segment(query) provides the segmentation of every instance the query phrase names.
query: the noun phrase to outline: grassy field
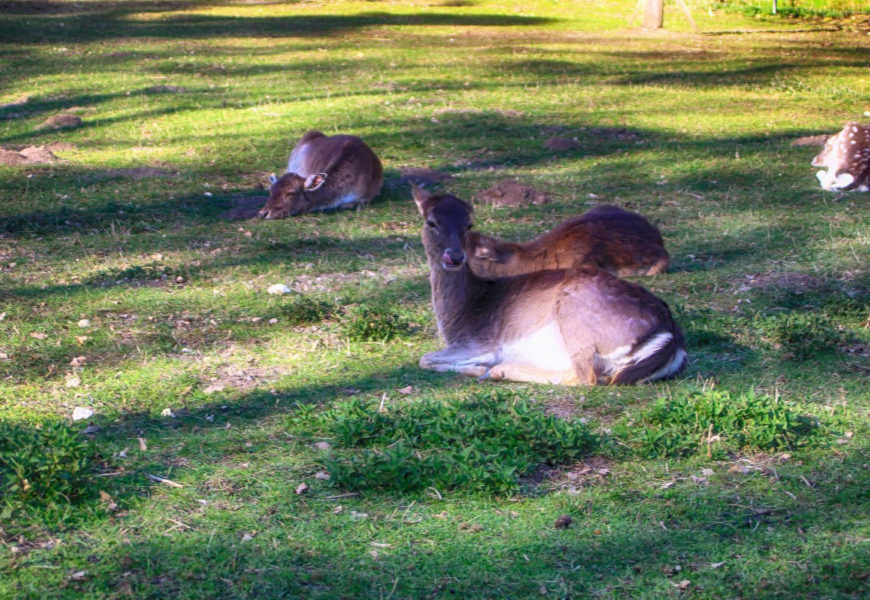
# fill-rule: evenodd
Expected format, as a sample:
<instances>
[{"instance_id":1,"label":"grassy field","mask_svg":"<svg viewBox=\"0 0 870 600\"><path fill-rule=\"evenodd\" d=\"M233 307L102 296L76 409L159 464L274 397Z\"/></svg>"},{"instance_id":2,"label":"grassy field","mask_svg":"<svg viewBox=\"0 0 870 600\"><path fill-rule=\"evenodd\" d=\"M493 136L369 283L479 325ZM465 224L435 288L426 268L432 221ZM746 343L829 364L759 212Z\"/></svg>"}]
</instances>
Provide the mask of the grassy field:
<instances>
[{"instance_id":1,"label":"grassy field","mask_svg":"<svg viewBox=\"0 0 870 600\"><path fill-rule=\"evenodd\" d=\"M870 195L822 192L809 162L819 148L790 144L799 137L833 132L870 112L870 18L785 19L720 11L715 3L694 3L698 34L669 2L665 31L650 33L628 27L635 0L292 1L0 0L0 146L11 151L46 144L60 160L0 169L0 598L866 598L870 593ZM400 173L411 166L449 173L444 188L470 201L501 180L515 177L549 194L551 203L500 209L476 203L476 229L524 240L603 201L638 210L660 227L673 260L669 274L636 279L668 302L686 334L691 364L674 382L624 388L577 388L485 382L419 370L418 357L438 347L417 213ZM281 171L293 142L310 128L361 135L383 160L387 183L366 210L306 215L281 221L231 220L224 211L265 192L268 173ZM553 135L576 139L577 147L561 153L543 146ZM56 129L41 124L60 113L80 118L78 126ZM293 294L269 295L273 284L286 284ZM94 411L90 418L72 421L76 408Z\"/></svg>"}]
</instances>

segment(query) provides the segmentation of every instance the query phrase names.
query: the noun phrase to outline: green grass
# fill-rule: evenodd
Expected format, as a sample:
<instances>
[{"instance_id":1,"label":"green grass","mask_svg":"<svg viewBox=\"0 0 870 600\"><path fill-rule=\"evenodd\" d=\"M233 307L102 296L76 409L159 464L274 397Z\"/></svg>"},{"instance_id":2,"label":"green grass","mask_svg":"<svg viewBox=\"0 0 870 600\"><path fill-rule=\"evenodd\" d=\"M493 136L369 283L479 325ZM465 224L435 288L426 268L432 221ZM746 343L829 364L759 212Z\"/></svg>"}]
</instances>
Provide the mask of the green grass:
<instances>
[{"instance_id":1,"label":"green grass","mask_svg":"<svg viewBox=\"0 0 870 600\"><path fill-rule=\"evenodd\" d=\"M795 138L833 132L869 111L867 12L844 3L793 3L830 19L752 16L712 3L690 3L702 33L694 33L673 2L666 5L666 30L648 34L627 26L634 0L500 2L495 0L245 2L96 0L0 1L0 147L52 144L62 162L0 169L0 598L863 598L870 594L868 411L870 407L870 218L866 195L821 192L809 163L817 148L790 145ZM510 176L550 193L550 204L512 208L475 207L475 227L487 233L525 240L600 201L640 211L660 227L672 258L671 273L637 280L667 301L686 334L691 364L678 380L620 389L488 383L419 370L418 359L438 346L416 208L399 176L407 166L436 168L453 176L444 187L465 199ZM366 209L267 222L224 219L239 198L262 196L269 172L279 172L295 139L314 128L362 135L381 157L387 174L384 192ZM54 131L37 127L64 110L83 118L81 127ZM554 134L578 139L579 149L557 154L542 144ZM87 423L70 420L77 405L96 411ZM266 291L279 282L294 290L280 297ZM568 529L553 526L563 514L574 520ZM830 21L836 10L857 15Z\"/></svg>"}]
</instances>

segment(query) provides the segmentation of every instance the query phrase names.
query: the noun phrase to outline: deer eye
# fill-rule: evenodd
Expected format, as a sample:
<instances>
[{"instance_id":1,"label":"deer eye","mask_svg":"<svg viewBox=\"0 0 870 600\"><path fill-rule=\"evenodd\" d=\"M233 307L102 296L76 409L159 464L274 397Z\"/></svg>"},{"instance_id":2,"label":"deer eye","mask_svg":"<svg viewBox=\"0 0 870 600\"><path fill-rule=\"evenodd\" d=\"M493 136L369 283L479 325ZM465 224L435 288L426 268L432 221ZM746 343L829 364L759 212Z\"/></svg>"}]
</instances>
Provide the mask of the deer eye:
<instances>
[{"instance_id":1,"label":"deer eye","mask_svg":"<svg viewBox=\"0 0 870 600\"><path fill-rule=\"evenodd\" d=\"M437 229L437 223L433 220L429 219L426 223L428 227L435 229Z\"/></svg>"},{"instance_id":2,"label":"deer eye","mask_svg":"<svg viewBox=\"0 0 870 600\"><path fill-rule=\"evenodd\" d=\"M473 228L473 223L469 223L467 229L470 230Z\"/></svg>"}]
</instances>

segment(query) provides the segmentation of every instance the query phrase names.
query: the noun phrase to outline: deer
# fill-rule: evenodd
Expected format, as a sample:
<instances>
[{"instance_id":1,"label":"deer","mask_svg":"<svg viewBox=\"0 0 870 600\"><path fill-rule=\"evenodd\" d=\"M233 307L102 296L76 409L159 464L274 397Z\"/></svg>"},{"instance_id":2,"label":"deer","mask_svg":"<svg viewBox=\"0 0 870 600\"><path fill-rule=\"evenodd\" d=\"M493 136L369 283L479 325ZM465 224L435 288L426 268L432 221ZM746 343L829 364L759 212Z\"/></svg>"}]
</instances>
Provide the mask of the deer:
<instances>
[{"instance_id":1,"label":"deer","mask_svg":"<svg viewBox=\"0 0 870 600\"><path fill-rule=\"evenodd\" d=\"M421 235L428 262L432 304L440 336L446 347L423 355L419 362L420 368L442 372L455 372L485 380L505 380L563 385L633 384L669 378L678 375L688 362L684 338L666 303L638 284L622 280L591 262L566 269L552 269L496 279L482 279L471 270L464 250L472 223L472 206L451 194L433 195L414 185L411 192L424 223Z\"/></svg>"},{"instance_id":2,"label":"deer","mask_svg":"<svg viewBox=\"0 0 870 600\"><path fill-rule=\"evenodd\" d=\"M327 136L315 129L304 134L291 152L285 174L277 178L273 172L270 176L270 197L257 215L264 220L279 219L313 211L321 211L354 206L361 208L370 202L380 191L383 181L383 170L380 160L361 138L350 135Z\"/></svg>"},{"instance_id":3,"label":"deer","mask_svg":"<svg viewBox=\"0 0 870 600\"><path fill-rule=\"evenodd\" d=\"M870 126L861 125L855 122L848 122L840 132L828 138L821 153L814 157L811 163L813 167L824 167L815 173L823 189L835 191L848 191L855 190L865 192L870 191Z\"/></svg>"},{"instance_id":4,"label":"deer","mask_svg":"<svg viewBox=\"0 0 870 600\"><path fill-rule=\"evenodd\" d=\"M467 238L466 252L471 270L480 277L495 278L511 276L548 269L564 269L587 263L594 264L621 277L633 275L653 275L667 272L669 257L659 230L641 215L612 205L601 204L578 217L566 221L528 243L515 243L501 240L476 232L471 232Z\"/></svg>"}]
</instances>

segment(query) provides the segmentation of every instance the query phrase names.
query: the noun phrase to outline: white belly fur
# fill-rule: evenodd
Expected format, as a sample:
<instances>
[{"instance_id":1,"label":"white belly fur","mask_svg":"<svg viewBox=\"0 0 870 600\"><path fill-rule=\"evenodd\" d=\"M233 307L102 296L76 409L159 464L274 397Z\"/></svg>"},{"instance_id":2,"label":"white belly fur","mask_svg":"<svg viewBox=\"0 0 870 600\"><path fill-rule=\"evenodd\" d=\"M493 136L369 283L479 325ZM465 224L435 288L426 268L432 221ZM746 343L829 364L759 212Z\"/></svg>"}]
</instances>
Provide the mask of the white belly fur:
<instances>
[{"instance_id":1,"label":"white belly fur","mask_svg":"<svg viewBox=\"0 0 870 600\"><path fill-rule=\"evenodd\" d=\"M340 196L327 205L318 207L313 210L327 210L334 209L357 202L359 200L359 196L355 193L349 193Z\"/></svg>"},{"instance_id":2,"label":"white belly fur","mask_svg":"<svg viewBox=\"0 0 870 600\"><path fill-rule=\"evenodd\" d=\"M529 365L543 369L563 371L572 368L572 363L561 333L556 322L551 322L538 329L528 333L522 337L505 342L500 349L498 358L500 363L507 363Z\"/></svg>"}]
</instances>

